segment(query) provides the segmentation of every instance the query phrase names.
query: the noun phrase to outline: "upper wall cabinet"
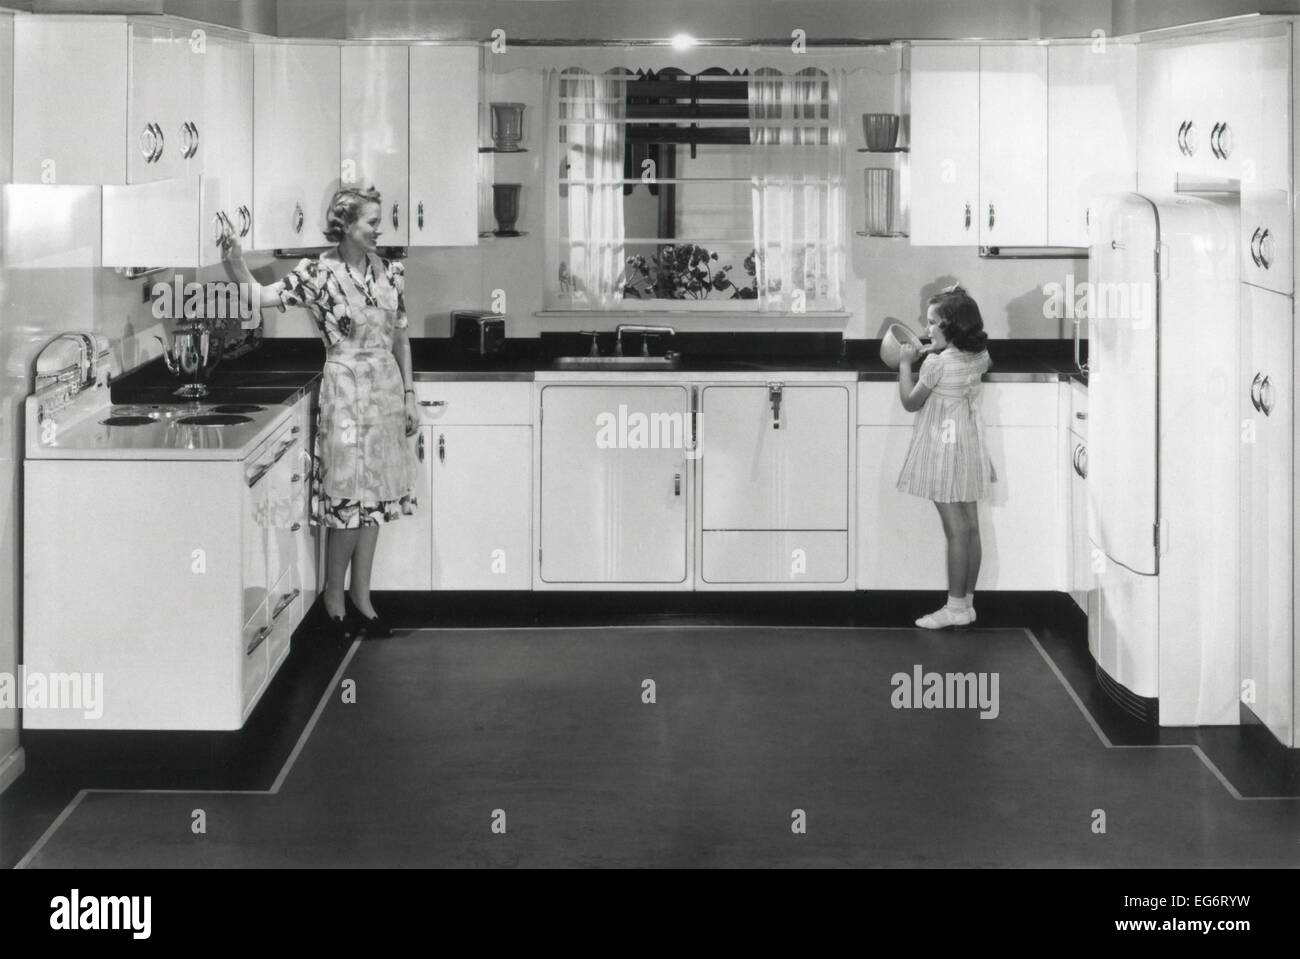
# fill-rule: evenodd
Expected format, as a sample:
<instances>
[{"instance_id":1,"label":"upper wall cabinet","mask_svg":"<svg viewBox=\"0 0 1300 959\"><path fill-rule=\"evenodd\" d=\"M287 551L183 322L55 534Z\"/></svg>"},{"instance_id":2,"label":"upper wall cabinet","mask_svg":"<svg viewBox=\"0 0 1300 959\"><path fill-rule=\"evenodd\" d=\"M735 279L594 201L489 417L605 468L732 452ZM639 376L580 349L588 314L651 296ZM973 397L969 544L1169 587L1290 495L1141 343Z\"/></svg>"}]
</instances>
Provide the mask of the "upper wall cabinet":
<instances>
[{"instance_id":1,"label":"upper wall cabinet","mask_svg":"<svg viewBox=\"0 0 1300 959\"><path fill-rule=\"evenodd\" d=\"M1139 126L1138 185L1143 192L1171 192L1180 183L1238 181L1241 189L1242 227L1242 278L1247 282L1288 295L1292 291L1291 142L1291 25L1283 23L1224 33L1143 44L1138 49Z\"/></svg>"},{"instance_id":2,"label":"upper wall cabinet","mask_svg":"<svg viewBox=\"0 0 1300 959\"><path fill-rule=\"evenodd\" d=\"M195 131L202 125L190 100L191 33L180 29L149 23L27 15L14 21L14 117L13 172L15 182L55 184L119 184L147 182L182 175L199 144Z\"/></svg>"},{"instance_id":3,"label":"upper wall cabinet","mask_svg":"<svg viewBox=\"0 0 1300 959\"><path fill-rule=\"evenodd\" d=\"M254 168L253 247L263 250L325 246L324 230L328 204L340 181L340 47L335 44L267 42L254 46Z\"/></svg>"},{"instance_id":4,"label":"upper wall cabinet","mask_svg":"<svg viewBox=\"0 0 1300 959\"><path fill-rule=\"evenodd\" d=\"M1054 246L1088 246L1091 198L1101 194L1136 189L1136 53L1133 44L1110 42L1053 45L1048 48L1048 214L1047 243Z\"/></svg>"},{"instance_id":5,"label":"upper wall cabinet","mask_svg":"<svg viewBox=\"0 0 1300 959\"><path fill-rule=\"evenodd\" d=\"M408 92L409 88L408 49L405 45L364 44L344 44L341 49L341 116L340 120L341 178L343 185L364 189L374 185L381 194L382 208L380 245L405 246L408 242L408 160Z\"/></svg>"},{"instance_id":6,"label":"upper wall cabinet","mask_svg":"<svg viewBox=\"0 0 1300 959\"><path fill-rule=\"evenodd\" d=\"M979 237L976 209L979 199L979 139L980 129L979 46L936 45L914 47L910 50L911 238L912 245L978 245Z\"/></svg>"},{"instance_id":7,"label":"upper wall cabinet","mask_svg":"<svg viewBox=\"0 0 1300 959\"><path fill-rule=\"evenodd\" d=\"M1035 246L1047 243L1047 48L1035 45L981 46L979 74L979 175L980 179L979 224L981 245Z\"/></svg>"},{"instance_id":8,"label":"upper wall cabinet","mask_svg":"<svg viewBox=\"0 0 1300 959\"><path fill-rule=\"evenodd\" d=\"M478 243L478 195L479 87L480 51L478 46L415 45L410 46L410 146L409 195L409 243L413 246L470 246Z\"/></svg>"}]
</instances>

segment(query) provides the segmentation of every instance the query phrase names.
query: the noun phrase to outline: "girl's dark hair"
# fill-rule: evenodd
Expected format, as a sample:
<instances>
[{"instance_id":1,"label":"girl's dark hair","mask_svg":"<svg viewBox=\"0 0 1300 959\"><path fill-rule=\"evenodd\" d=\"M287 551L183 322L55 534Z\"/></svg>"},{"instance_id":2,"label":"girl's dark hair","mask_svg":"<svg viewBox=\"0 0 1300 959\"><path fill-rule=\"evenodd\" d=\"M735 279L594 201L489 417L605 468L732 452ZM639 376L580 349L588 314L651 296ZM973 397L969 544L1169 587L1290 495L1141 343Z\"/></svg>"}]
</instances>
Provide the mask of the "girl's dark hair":
<instances>
[{"instance_id":1,"label":"girl's dark hair","mask_svg":"<svg viewBox=\"0 0 1300 959\"><path fill-rule=\"evenodd\" d=\"M330 242L337 243L341 242L349 229L360 217L366 205L370 203L381 204L381 194L372 186L365 190L349 188L341 189L334 194L327 209L325 236Z\"/></svg>"},{"instance_id":2,"label":"girl's dark hair","mask_svg":"<svg viewBox=\"0 0 1300 959\"><path fill-rule=\"evenodd\" d=\"M929 298L928 304L936 307L935 311L940 320L939 327L945 338L960 350L968 352L978 352L985 349L988 337L984 330L982 316L976 303L962 287L954 284Z\"/></svg>"}]
</instances>

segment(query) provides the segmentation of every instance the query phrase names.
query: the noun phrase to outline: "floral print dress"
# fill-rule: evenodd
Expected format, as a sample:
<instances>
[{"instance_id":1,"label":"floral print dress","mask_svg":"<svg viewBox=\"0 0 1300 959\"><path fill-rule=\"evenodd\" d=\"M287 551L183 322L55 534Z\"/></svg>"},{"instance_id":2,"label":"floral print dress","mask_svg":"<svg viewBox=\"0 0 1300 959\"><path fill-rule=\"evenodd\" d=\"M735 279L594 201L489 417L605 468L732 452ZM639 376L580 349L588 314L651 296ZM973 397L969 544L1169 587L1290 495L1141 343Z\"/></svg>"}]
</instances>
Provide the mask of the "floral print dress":
<instances>
[{"instance_id":1,"label":"floral print dress","mask_svg":"<svg viewBox=\"0 0 1300 959\"><path fill-rule=\"evenodd\" d=\"M406 327L403 265L370 254L364 278L347 265L335 250L328 250L315 259L303 259L284 279L280 306L304 306L311 311L326 347L311 489L311 524L333 528L355 528L383 523L413 513L418 503L414 493L417 467L405 433L405 393L400 369L392 350L395 332Z\"/></svg>"}]
</instances>

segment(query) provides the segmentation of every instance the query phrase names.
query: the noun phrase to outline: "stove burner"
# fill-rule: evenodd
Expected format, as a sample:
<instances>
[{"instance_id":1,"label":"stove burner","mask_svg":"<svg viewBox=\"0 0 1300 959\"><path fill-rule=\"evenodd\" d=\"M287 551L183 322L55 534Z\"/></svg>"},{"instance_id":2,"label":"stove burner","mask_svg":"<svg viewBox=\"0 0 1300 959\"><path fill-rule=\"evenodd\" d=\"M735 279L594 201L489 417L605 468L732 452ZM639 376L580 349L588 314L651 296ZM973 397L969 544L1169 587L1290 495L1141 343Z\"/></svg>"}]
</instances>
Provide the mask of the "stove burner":
<instances>
[{"instance_id":1,"label":"stove burner","mask_svg":"<svg viewBox=\"0 0 1300 959\"><path fill-rule=\"evenodd\" d=\"M242 404L236 403L234 404L223 404L212 407L212 412L223 414L237 414L259 412L263 411L265 407L248 403Z\"/></svg>"},{"instance_id":2,"label":"stove burner","mask_svg":"<svg viewBox=\"0 0 1300 959\"><path fill-rule=\"evenodd\" d=\"M234 425L242 423L252 422L251 417L222 413L216 414L203 414L181 417L178 422L189 425L214 426Z\"/></svg>"},{"instance_id":3,"label":"stove burner","mask_svg":"<svg viewBox=\"0 0 1300 959\"><path fill-rule=\"evenodd\" d=\"M152 417L141 415L114 415L100 421L102 425L117 426L130 426L147 425L156 422Z\"/></svg>"}]
</instances>

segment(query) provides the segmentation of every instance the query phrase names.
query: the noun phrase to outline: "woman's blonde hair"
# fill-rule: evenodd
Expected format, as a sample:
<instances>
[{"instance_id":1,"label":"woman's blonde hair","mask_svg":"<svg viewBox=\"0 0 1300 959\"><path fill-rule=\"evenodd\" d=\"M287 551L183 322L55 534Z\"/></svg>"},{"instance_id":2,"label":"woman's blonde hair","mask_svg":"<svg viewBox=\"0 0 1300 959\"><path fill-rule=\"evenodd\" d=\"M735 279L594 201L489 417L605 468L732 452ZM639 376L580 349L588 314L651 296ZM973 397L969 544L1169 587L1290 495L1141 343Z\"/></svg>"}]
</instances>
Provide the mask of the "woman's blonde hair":
<instances>
[{"instance_id":1,"label":"woman's blonde hair","mask_svg":"<svg viewBox=\"0 0 1300 959\"><path fill-rule=\"evenodd\" d=\"M342 241L348 230L361 216L366 205L372 203L381 204L381 195L373 185L367 189L344 188L339 190L333 195L327 210L325 236L330 242L337 243Z\"/></svg>"}]
</instances>

